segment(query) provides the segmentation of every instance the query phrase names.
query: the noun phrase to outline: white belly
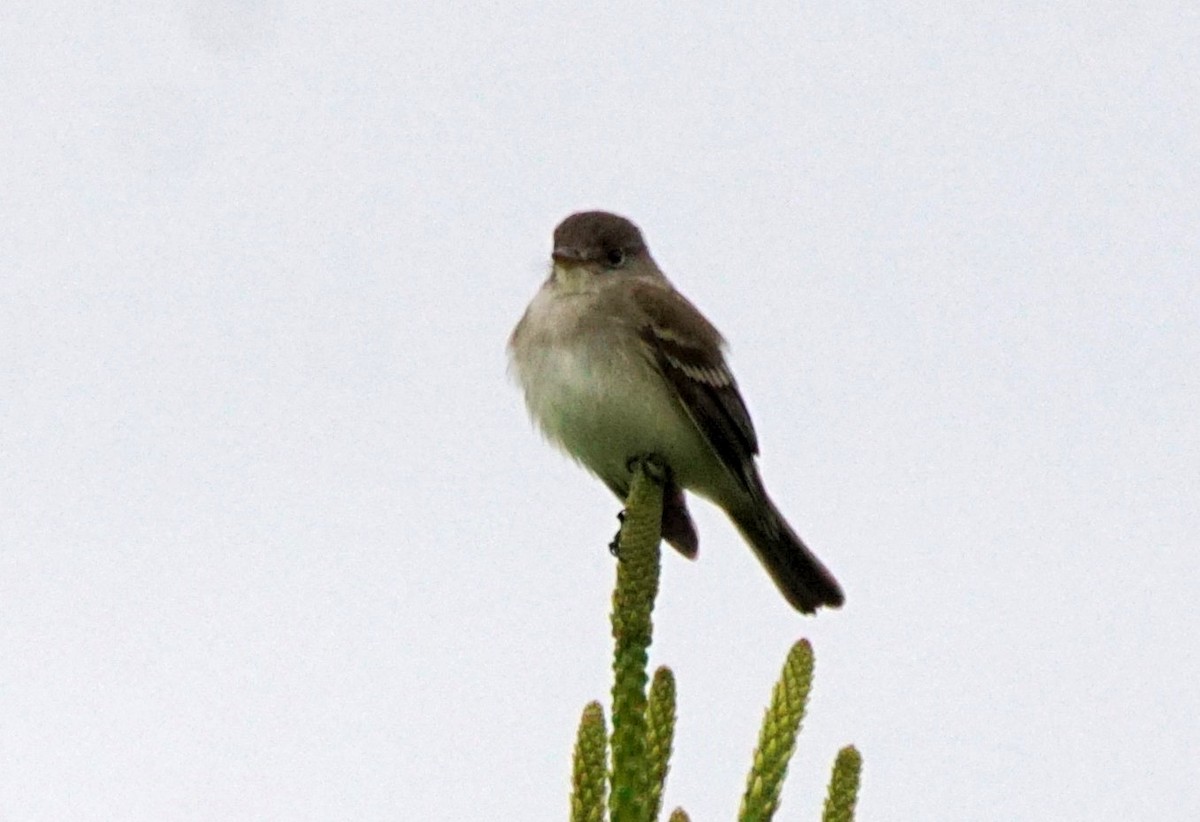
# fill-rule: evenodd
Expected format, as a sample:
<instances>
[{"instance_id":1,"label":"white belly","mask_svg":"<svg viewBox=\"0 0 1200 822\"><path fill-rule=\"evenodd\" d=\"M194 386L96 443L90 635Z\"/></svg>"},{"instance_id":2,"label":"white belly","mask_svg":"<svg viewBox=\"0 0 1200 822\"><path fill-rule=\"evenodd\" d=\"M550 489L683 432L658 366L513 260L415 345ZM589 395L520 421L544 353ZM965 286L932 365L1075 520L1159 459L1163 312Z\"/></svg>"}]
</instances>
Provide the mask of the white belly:
<instances>
[{"instance_id":1,"label":"white belly","mask_svg":"<svg viewBox=\"0 0 1200 822\"><path fill-rule=\"evenodd\" d=\"M622 487L626 481L630 458L653 453L667 461L680 485L712 498L729 477L661 375L653 368L633 341L625 340L618 346L611 345L607 334L597 333L590 338L579 337L568 343L564 340L528 349L514 362L531 414L549 438L603 479Z\"/></svg>"}]
</instances>

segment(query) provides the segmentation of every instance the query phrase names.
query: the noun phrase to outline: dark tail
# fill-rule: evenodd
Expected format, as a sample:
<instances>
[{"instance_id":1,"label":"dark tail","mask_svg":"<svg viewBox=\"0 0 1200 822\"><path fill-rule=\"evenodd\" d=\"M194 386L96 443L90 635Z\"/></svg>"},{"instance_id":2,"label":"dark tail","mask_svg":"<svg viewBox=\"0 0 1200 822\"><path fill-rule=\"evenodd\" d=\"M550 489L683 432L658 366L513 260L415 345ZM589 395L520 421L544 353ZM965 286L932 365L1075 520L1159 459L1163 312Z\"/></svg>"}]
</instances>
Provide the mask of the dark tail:
<instances>
[{"instance_id":1,"label":"dark tail","mask_svg":"<svg viewBox=\"0 0 1200 822\"><path fill-rule=\"evenodd\" d=\"M844 601L844 595L839 585L832 575L794 532L768 497L760 488L747 499L747 504L727 511L734 523L772 577L779 590L793 607L803 613L813 613L820 606L840 607Z\"/></svg>"}]
</instances>

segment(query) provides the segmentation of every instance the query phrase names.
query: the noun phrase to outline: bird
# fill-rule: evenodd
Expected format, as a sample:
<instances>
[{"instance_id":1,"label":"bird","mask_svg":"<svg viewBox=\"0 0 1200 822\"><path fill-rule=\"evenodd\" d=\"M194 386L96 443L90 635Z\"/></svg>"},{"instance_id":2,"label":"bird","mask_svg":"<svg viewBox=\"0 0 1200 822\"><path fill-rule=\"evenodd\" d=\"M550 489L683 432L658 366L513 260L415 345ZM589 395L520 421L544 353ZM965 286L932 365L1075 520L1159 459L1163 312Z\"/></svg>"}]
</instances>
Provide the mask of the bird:
<instances>
[{"instance_id":1,"label":"bird","mask_svg":"<svg viewBox=\"0 0 1200 822\"><path fill-rule=\"evenodd\" d=\"M794 531L767 494L755 461L760 448L752 420L724 355L725 341L717 329L669 280L652 257L640 229L627 218L603 211L585 211L568 215L554 230L550 273L513 330L508 343L510 369L522 389L530 415L546 437L600 479L622 501L628 496L635 459L652 454L667 465L661 530L663 539L689 560L698 556L698 537L684 492L705 498L723 510L762 563L787 602L801 613L812 614L821 606L841 607L845 597L836 579Z\"/></svg>"}]
</instances>

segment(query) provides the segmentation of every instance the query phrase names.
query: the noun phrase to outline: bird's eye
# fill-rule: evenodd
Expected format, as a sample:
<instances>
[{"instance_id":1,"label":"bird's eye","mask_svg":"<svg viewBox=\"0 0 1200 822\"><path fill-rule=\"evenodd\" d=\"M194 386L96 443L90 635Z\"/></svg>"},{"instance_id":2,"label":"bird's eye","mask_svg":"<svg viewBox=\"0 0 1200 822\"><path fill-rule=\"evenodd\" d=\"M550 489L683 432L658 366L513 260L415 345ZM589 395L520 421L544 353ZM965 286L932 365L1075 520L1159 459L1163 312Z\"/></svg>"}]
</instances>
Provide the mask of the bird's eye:
<instances>
[{"instance_id":1,"label":"bird's eye","mask_svg":"<svg viewBox=\"0 0 1200 822\"><path fill-rule=\"evenodd\" d=\"M624 263L626 258L625 253L621 248L614 248L607 251L605 257L608 264L613 267L619 267Z\"/></svg>"}]
</instances>

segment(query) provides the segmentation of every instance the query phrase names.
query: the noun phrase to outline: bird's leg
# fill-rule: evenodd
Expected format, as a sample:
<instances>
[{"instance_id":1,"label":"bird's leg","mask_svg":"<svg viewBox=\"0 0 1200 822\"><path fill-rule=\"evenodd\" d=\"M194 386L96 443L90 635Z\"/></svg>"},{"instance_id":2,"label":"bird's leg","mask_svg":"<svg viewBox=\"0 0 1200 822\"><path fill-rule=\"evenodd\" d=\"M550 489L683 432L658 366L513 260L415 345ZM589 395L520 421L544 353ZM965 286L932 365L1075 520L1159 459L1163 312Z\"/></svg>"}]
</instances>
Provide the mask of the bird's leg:
<instances>
[{"instance_id":1,"label":"bird's leg","mask_svg":"<svg viewBox=\"0 0 1200 822\"><path fill-rule=\"evenodd\" d=\"M656 484L665 485L669 482L670 476L669 468L663 460L653 453L631 456L626 463L627 470L632 474L640 464L646 475ZM622 509L617 515L620 525L616 534L609 545L610 554L619 558L620 537L627 514L626 510Z\"/></svg>"},{"instance_id":2,"label":"bird's leg","mask_svg":"<svg viewBox=\"0 0 1200 822\"><path fill-rule=\"evenodd\" d=\"M663 485L668 481L670 474L669 466L656 454L648 453L630 457L626 464L627 469L631 474L640 463L647 476L657 484Z\"/></svg>"}]
</instances>

